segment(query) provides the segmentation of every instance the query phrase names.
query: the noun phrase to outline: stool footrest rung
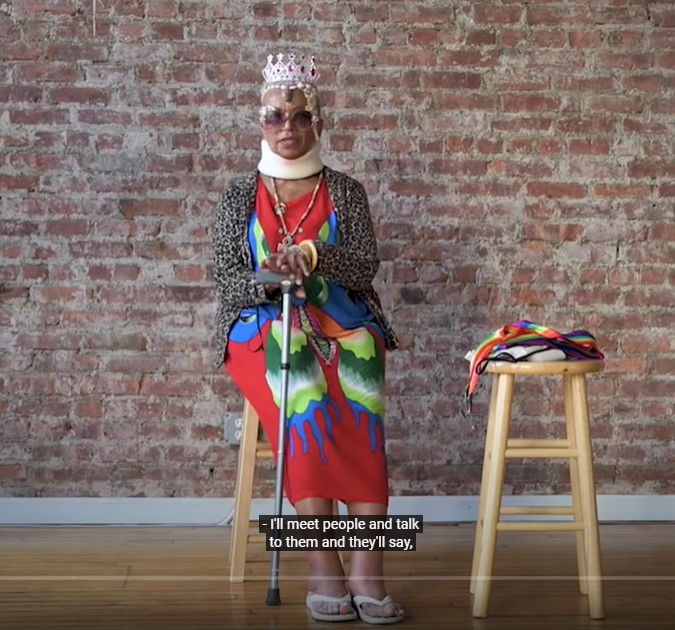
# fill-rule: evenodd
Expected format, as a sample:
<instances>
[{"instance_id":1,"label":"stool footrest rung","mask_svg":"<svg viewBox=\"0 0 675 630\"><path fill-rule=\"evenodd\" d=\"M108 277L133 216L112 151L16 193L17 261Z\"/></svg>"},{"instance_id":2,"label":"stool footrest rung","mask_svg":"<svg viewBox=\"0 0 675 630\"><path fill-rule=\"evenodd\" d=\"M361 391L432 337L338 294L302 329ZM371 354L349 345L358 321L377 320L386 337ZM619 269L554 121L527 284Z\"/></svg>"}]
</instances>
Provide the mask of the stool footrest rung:
<instances>
[{"instance_id":1,"label":"stool footrest rung","mask_svg":"<svg viewBox=\"0 0 675 630\"><path fill-rule=\"evenodd\" d=\"M506 448L504 456L508 459L521 459L538 458L561 459L568 459L578 457L578 450L574 448L560 448L552 447L544 448L539 447L535 448Z\"/></svg>"},{"instance_id":2,"label":"stool footrest rung","mask_svg":"<svg viewBox=\"0 0 675 630\"><path fill-rule=\"evenodd\" d=\"M581 522L549 522L530 521L526 522L497 522L497 531L526 532L583 531L585 525Z\"/></svg>"},{"instance_id":3,"label":"stool footrest rung","mask_svg":"<svg viewBox=\"0 0 675 630\"><path fill-rule=\"evenodd\" d=\"M500 510L500 515L568 515L573 516L575 513L573 506L503 506Z\"/></svg>"},{"instance_id":4,"label":"stool footrest rung","mask_svg":"<svg viewBox=\"0 0 675 630\"><path fill-rule=\"evenodd\" d=\"M273 459L273 453L271 448L268 444L264 443L261 444L259 443L256 448L256 459Z\"/></svg>"},{"instance_id":5,"label":"stool footrest rung","mask_svg":"<svg viewBox=\"0 0 675 630\"><path fill-rule=\"evenodd\" d=\"M507 440L507 448L571 448L568 439L520 439L512 438Z\"/></svg>"}]
</instances>

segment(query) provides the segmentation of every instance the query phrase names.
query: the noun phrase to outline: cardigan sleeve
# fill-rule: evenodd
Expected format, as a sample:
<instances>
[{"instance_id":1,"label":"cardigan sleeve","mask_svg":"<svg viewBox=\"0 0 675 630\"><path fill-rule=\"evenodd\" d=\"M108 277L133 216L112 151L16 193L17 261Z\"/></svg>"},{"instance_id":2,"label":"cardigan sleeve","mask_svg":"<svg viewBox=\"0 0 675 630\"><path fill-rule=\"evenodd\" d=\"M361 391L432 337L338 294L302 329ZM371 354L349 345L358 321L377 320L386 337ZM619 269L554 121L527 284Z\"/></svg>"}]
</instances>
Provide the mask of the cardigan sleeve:
<instances>
[{"instance_id":1,"label":"cardigan sleeve","mask_svg":"<svg viewBox=\"0 0 675 630\"><path fill-rule=\"evenodd\" d=\"M245 205L247 197L243 184L235 183L225 191L217 210L213 235L214 263L214 275L222 304L232 307L244 308L268 302L263 285L255 281L250 252L247 241L247 220L249 213Z\"/></svg>"},{"instance_id":2,"label":"cardigan sleeve","mask_svg":"<svg viewBox=\"0 0 675 630\"><path fill-rule=\"evenodd\" d=\"M345 207L335 207L338 214L339 243L334 245L316 241L318 260L315 272L351 290L360 291L367 289L371 284L379 268L376 240L366 192L362 185L354 179L348 178L345 183L344 200Z\"/></svg>"}]
</instances>

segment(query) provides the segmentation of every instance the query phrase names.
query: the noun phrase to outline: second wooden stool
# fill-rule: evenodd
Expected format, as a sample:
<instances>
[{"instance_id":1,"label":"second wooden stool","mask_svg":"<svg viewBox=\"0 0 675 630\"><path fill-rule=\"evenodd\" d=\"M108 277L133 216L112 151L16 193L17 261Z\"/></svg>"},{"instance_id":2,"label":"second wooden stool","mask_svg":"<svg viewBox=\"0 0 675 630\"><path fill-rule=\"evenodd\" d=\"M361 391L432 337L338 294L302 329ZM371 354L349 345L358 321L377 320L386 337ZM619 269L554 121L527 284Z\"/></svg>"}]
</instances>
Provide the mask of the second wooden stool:
<instances>
[{"instance_id":1,"label":"second wooden stool","mask_svg":"<svg viewBox=\"0 0 675 630\"><path fill-rule=\"evenodd\" d=\"M531 532L576 531L577 555L580 591L588 596L590 617L596 619L604 618L604 609L598 523L586 382L586 374L603 371L603 361L561 361L544 363L526 362L512 363L492 362L487 369L493 376L474 550L470 591L474 594L473 617L487 617L497 535L497 531L520 531ZM564 385L564 403L567 433L566 439L509 439L515 376L562 376ZM502 507L502 496L506 459L535 458L568 459L570 468L572 507ZM565 521L539 521L519 522L499 520L505 515L569 515L573 519Z\"/></svg>"}]
</instances>

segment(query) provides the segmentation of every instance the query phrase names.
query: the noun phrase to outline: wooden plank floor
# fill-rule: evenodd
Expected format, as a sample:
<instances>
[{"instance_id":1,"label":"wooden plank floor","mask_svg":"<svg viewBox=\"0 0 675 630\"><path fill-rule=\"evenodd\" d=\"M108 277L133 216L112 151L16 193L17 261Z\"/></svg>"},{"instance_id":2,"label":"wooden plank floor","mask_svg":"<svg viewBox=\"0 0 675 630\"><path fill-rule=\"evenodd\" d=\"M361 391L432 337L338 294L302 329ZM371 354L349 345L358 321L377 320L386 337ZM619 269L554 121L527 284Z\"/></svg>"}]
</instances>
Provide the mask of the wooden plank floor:
<instances>
[{"instance_id":1,"label":"wooden plank floor","mask_svg":"<svg viewBox=\"0 0 675 630\"><path fill-rule=\"evenodd\" d=\"M251 581L233 585L227 580L229 528L52 528L0 528L0 628L6 630L30 629L197 630L232 628L281 629L336 627L311 621L304 607L306 569L302 552L284 552L281 556L281 607L267 607L264 602L269 580L269 555L260 544L253 545L254 559L249 565ZM412 629L538 630L675 628L675 524L641 524L601 526L607 618L602 622L588 619L586 598L578 594L573 534L500 533L489 619L472 620L468 588L473 538L473 525L428 525L418 537L417 552L389 552L386 561L390 593L405 605L408 618L401 627ZM345 626L356 629L371 627L356 620Z\"/></svg>"}]
</instances>

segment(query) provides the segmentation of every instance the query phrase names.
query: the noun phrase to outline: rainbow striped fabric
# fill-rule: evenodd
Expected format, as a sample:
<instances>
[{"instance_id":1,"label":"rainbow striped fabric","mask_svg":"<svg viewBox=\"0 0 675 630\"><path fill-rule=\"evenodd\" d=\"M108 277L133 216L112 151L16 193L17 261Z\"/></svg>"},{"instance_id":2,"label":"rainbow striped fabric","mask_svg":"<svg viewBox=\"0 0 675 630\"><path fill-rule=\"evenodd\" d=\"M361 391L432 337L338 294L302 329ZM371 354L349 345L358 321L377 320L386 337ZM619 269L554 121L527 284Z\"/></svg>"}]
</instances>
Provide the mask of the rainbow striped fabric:
<instances>
[{"instance_id":1,"label":"rainbow striped fabric","mask_svg":"<svg viewBox=\"0 0 675 630\"><path fill-rule=\"evenodd\" d=\"M521 320L498 329L491 333L476 349L470 361L470 376L466 391L467 407L471 409L471 401L477 387L480 375L484 372L489 362L494 360L501 351L514 346L544 346L561 350L565 353L567 360L604 360L604 355L598 348L596 340L587 330L576 330L565 333L561 333L551 328L525 320Z\"/></svg>"}]
</instances>

